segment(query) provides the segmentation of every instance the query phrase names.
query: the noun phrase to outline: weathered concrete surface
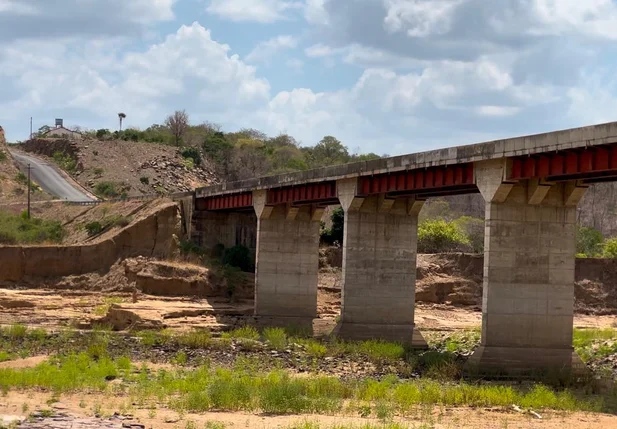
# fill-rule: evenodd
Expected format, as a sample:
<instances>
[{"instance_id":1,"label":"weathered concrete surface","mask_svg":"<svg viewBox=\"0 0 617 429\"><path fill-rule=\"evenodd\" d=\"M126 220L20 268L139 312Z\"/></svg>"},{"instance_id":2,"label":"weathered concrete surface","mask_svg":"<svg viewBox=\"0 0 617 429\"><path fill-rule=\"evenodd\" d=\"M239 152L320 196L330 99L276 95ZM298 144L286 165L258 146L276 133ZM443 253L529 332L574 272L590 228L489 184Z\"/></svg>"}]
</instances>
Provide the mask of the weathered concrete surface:
<instances>
[{"instance_id":1,"label":"weathered concrete surface","mask_svg":"<svg viewBox=\"0 0 617 429\"><path fill-rule=\"evenodd\" d=\"M542 199L536 198L528 182L502 187L498 164L486 169L479 168L475 172L484 176L478 178L477 183L486 202L484 284L483 293L482 343L469 362L471 366L510 372L521 370L570 368L573 363L572 339L576 240L576 205L566 205L568 195L565 184L552 185Z\"/></svg>"},{"instance_id":2,"label":"weathered concrete surface","mask_svg":"<svg viewBox=\"0 0 617 429\"><path fill-rule=\"evenodd\" d=\"M434 166L473 162L546 152L553 152L575 148L617 143L617 121L604 124L501 140L464 146L454 147L419 153L335 166L299 172L227 183L196 189L197 198L248 190L266 189L271 187L334 180Z\"/></svg>"},{"instance_id":3,"label":"weathered concrete surface","mask_svg":"<svg viewBox=\"0 0 617 429\"><path fill-rule=\"evenodd\" d=\"M103 240L85 245L59 246L0 246L0 281L17 282L26 278L47 278L81 274L108 269L119 259L135 256L147 256L164 257L169 255L175 247L174 236L180 236L181 228L178 207L175 203L167 203L158 209L155 213L145 216L119 231L112 239Z\"/></svg>"},{"instance_id":4,"label":"weathered concrete surface","mask_svg":"<svg viewBox=\"0 0 617 429\"><path fill-rule=\"evenodd\" d=\"M250 212L246 213L238 212L223 213L221 212L195 211L193 214L192 231L191 238L196 244L206 249L213 249L217 244L221 244L228 248L237 245L243 245L249 248L249 249L254 256L256 248L257 220L254 213Z\"/></svg>"},{"instance_id":5,"label":"weathered concrete surface","mask_svg":"<svg viewBox=\"0 0 617 429\"><path fill-rule=\"evenodd\" d=\"M418 214L423 203L410 199L385 200L379 197L359 198L355 197L357 180L352 179L337 182L339 197L345 213L343 256L343 280L341 304L341 322L337 332L340 337L351 339L377 338L408 343L417 346L426 346L426 343L414 327L415 287Z\"/></svg>"},{"instance_id":6,"label":"weathered concrete surface","mask_svg":"<svg viewBox=\"0 0 617 429\"><path fill-rule=\"evenodd\" d=\"M319 229L322 210L316 210L308 206L298 208L281 206L269 207L265 205L265 192L257 191L254 195L253 200L258 220L255 280L255 314L259 316L292 317L311 319L317 316L317 296L319 253Z\"/></svg>"}]
</instances>

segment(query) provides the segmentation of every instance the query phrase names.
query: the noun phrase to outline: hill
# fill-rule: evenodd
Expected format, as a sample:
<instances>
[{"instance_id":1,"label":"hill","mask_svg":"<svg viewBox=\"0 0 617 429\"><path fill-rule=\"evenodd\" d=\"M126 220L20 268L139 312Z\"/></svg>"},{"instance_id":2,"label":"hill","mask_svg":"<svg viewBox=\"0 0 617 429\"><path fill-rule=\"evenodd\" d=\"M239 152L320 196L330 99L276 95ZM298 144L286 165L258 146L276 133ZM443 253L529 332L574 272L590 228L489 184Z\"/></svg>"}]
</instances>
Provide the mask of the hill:
<instances>
[{"instance_id":1,"label":"hill","mask_svg":"<svg viewBox=\"0 0 617 429\"><path fill-rule=\"evenodd\" d=\"M117 140L104 141L88 138L82 140L48 139L36 138L19 145L22 150L47 158L69 173L75 180L99 197L106 198L152 194L163 194L188 191L198 187L217 182L216 177L206 165L195 165L194 160L183 157L177 148L167 145L146 142Z\"/></svg>"}]
</instances>

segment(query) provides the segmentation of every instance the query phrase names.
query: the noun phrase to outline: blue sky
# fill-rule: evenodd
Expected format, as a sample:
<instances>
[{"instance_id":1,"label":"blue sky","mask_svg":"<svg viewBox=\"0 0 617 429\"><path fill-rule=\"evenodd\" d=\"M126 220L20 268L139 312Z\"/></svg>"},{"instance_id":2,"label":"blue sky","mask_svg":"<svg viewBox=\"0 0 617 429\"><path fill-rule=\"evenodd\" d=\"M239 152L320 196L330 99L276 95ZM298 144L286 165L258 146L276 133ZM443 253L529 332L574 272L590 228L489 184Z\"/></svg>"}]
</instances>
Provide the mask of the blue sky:
<instances>
[{"instance_id":1,"label":"blue sky","mask_svg":"<svg viewBox=\"0 0 617 429\"><path fill-rule=\"evenodd\" d=\"M255 127L269 134L289 133L304 145L313 145L325 135L334 135L354 151L398 154L617 120L617 4L616 0L255 0L0 0L0 121L10 142L27 138L30 115L36 128L62 116L67 126L116 129L118 112L127 113L126 125L144 128L153 123L162 123L166 115L177 109L186 109L193 123L215 122L226 131Z\"/></svg>"}]
</instances>

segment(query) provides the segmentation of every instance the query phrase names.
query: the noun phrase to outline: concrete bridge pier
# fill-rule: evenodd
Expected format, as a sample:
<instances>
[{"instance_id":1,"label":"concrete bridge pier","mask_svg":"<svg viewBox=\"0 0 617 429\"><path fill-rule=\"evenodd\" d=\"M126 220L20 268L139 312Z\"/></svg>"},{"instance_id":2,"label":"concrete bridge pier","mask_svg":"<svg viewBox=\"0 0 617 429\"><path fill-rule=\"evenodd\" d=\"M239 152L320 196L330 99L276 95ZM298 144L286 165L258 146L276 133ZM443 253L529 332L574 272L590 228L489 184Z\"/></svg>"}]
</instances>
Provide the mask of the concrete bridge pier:
<instances>
[{"instance_id":1,"label":"concrete bridge pier","mask_svg":"<svg viewBox=\"0 0 617 429\"><path fill-rule=\"evenodd\" d=\"M536 179L507 183L508 160L502 159L475 163L476 183L486 202L485 245L482 327L481 344L468 362L468 370L501 374L515 374L576 369L581 363L572 348L575 253L576 249L576 207L586 188L574 182L550 183Z\"/></svg>"},{"instance_id":2,"label":"concrete bridge pier","mask_svg":"<svg viewBox=\"0 0 617 429\"><path fill-rule=\"evenodd\" d=\"M384 194L365 197L358 197L358 179L342 179L337 182L338 198L345 212L343 260L343 280L341 306L341 320L335 331L338 336L346 339L361 340L373 338L400 342L426 348L426 343L414 324L415 288L418 214L424 202L410 198L386 199Z\"/></svg>"},{"instance_id":3,"label":"concrete bridge pier","mask_svg":"<svg viewBox=\"0 0 617 429\"><path fill-rule=\"evenodd\" d=\"M298 207L287 205L270 206L266 204L267 190L258 190L253 192L253 204L258 221L257 226L257 240L255 282L255 316L268 316L275 322L279 320L284 324L309 324L317 315L317 300L319 249L319 236L320 222L324 209L309 205ZM294 318L290 322L287 318Z\"/></svg>"}]
</instances>

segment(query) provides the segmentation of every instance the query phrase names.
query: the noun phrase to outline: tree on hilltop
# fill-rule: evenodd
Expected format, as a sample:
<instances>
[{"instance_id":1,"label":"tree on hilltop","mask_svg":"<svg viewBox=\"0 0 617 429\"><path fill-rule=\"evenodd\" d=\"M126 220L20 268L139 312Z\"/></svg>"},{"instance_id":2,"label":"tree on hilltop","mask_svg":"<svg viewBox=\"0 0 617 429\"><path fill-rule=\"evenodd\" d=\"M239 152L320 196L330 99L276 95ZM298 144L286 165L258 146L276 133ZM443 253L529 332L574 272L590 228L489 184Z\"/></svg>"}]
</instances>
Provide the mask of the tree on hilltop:
<instances>
[{"instance_id":1,"label":"tree on hilltop","mask_svg":"<svg viewBox=\"0 0 617 429\"><path fill-rule=\"evenodd\" d=\"M169 128L175 139L176 146L180 146L180 143L182 138L189 126L189 117L185 110L180 111L176 111L171 115L167 117L165 121L165 125Z\"/></svg>"}]
</instances>

